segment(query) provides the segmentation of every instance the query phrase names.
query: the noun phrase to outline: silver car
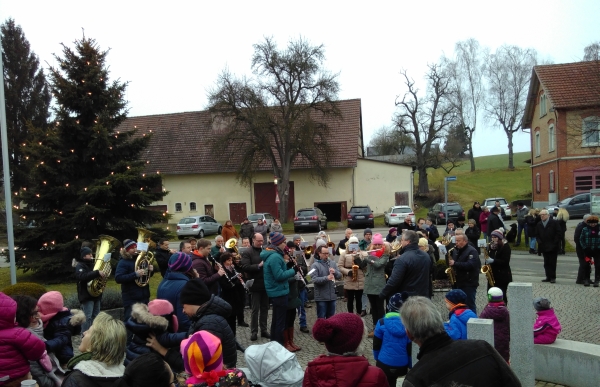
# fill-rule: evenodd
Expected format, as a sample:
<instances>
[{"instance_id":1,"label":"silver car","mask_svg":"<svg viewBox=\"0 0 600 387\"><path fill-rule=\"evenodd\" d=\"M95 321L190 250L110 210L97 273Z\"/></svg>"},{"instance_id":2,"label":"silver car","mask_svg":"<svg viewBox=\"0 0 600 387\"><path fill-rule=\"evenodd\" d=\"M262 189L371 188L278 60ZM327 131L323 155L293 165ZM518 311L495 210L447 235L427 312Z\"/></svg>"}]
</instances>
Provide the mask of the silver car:
<instances>
[{"instance_id":1,"label":"silver car","mask_svg":"<svg viewBox=\"0 0 600 387\"><path fill-rule=\"evenodd\" d=\"M177 225L177 230L176 232L179 239L183 239L187 236L192 236L202 238L206 235L215 234L220 234L223 226L210 216L205 215L203 216L197 216L187 217L180 220Z\"/></svg>"},{"instance_id":2,"label":"silver car","mask_svg":"<svg viewBox=\"0 0 600 387\"><path fill-rule=\"evenodd\" d=\"M406 217L410 217L412 223L415 223L415 215L413 210L408 206L392 206L389 210L384 213L384 222L386 226L394 226L402 224L405 220Z\"/></svg>"}]
</instances>

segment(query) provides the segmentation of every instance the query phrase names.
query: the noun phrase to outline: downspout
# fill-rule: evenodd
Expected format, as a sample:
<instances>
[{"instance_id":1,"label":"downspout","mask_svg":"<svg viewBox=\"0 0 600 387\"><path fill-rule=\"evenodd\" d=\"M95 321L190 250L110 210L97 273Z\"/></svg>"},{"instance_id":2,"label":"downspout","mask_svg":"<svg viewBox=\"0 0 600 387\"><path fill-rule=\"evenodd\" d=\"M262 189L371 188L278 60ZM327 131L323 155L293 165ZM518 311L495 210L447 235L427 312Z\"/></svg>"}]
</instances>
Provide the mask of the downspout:
<instances>
[{"instance_id":1,"label":"downspout","mask_svg":"<svg viewBox=\"0 0 600 387\"><path fill-rule=\"evenodd\" d=\"M355 199L355 175L356 165L352 170L352 199L351 197L352 202L352 206L356 204ZM348 210L349 212L349 209Z\"/></svg>"},{"instance_id":2,"label":"downspout","mask_svg":"<svg viewBox=\"0 0 600 387\"><path fill-rule=\"evenodd\" d=\"M249 185L250 202L250 212L251 214L254 213L254 209L253 194L252 190L254 183L253 183Z\"/></svg>"},{"instance_id":3,"label":"downspout","mask_svg":"<svg viewBox=\"0 0 600 387\"><path fill-rule=\"evenodd\" d=\"M555 127L554 134L555 138L554 140L555 144L556 160L556 170L557 168L555 179L555 190L558 194L557 197L557 201L561 201L561 186L559 185L560 179L560 168L559 151L558 146L559 148L558 135L559 132L558 127L558 117L556 109L552 106L552 110L554 110L555 120Z\"/></svg>"}]
</instances>

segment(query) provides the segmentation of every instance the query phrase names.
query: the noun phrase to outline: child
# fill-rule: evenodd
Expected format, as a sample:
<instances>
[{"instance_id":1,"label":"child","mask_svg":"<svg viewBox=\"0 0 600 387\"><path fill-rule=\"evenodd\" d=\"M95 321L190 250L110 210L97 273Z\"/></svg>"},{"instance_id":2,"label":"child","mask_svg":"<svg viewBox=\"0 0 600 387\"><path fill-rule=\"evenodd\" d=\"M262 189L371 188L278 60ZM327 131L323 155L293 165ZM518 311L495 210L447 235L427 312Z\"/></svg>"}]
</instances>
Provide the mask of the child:
<instances>
[{"instance_id":1,"label":"child","mask_svg":"<svg viewBox=\"0 0 600 387\"><path fill-rule=\"evenodd\" d=\"M494 334L494 347L507 362L509 361L510 324L509 312L503 300L503 293L501 289L497 287L493 287L488 290L488 303L481 313L480 318L493 320Z\"/></svg>"},{"instance_id":2,"label":"child","mask_svg":"<svg viewBox=\"0 0 600 387\"><path fill-rule=\"evenodd\" d=\"M444 328L450 337L455 340L463 340L467 339L467 323L470 318L477 318L477 316L466 304L467 295L460 289L454 289L447 293L445 299L447 307L449 311L449 322L444 323Z\"/></svg>"},{"instance_id":3,"label":"child","mask_svg":"<svg viewBox=\"0 0 600 387\"><path fill-rule=\"evenodd\" d=\"M57 291L51 291L42 295L38 301L38 307L40 315L44 328L45 345L48 352L55 354L60 363L63 368L74 355L72 343L72 335L81 335L81 325L85 322L86 318L82 311L75 309L71 311L64 306L64 301L61 293Z\"/></svg>"},{"instance_id":4,"label":"child","mask_svg":"<svg viewBox=\"0 0 600 387\"><path fill-rule=\"evenodd\" d=\"M378 321L374 331L373 350L374 359L376 360L376 366L382 369L388 380L389 386L396 386L397 378L406 375L411 364L410 359L410 340L407 335L405 328L399 317L399 311L403 303L408 297L408 293L403 292L394 294L390 299L387 306L388 312L385 316Z\"/></svg>"},{"instance_id":5,"label":"child","mask_svg":"<svg viewBox=\"0 0 600 387\"><path fill-rule=\"evenodd\" d=\"M537 318L534 324L534 344L552 344L556 339L561 330L561 326L555 313L553 308L550 307L550 301L544 297L539 297L532 302L537 314Z\"/></svg>"},{"instance_id":6,"label":"child","mask_svg":"<svg viewBox=\"0 0 600 387\"><path fill-rule=\"evenodd\" d=\"M245 373L237 369L223 370L223 359L221 342L218 337L206 331L198 331L185 340L181 344L181 354L183 358L186 372L191 375L186 381L187 385L192 385L196 387L218 386L222 387L239 386L247 386L248 382Z\"/></svg>"},{"instance_id":7,"label":"child","mask_svg":"<svg viewBox=\"0 0 600 387\"><path fill-rule=\"evenodd\" d=\"M46 349L43 341L37 337L27 329L22 327L17 326L16 320L17 304L15 300L0 291L0 354L0 382L2 386L18 387L22 381L31 378L29 360L39 360L44 354Z\"/></svg>"}]
</instances>

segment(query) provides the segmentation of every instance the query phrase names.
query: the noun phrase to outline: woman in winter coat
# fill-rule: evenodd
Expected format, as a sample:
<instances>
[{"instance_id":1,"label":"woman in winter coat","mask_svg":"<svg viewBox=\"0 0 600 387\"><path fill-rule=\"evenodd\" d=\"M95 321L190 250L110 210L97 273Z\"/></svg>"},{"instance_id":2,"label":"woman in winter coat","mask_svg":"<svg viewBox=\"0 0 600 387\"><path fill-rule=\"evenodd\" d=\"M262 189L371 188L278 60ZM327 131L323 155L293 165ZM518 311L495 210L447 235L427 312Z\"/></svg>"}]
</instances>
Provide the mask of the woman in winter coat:
<instances>
[{"instance_id":1,"label":"woman in winter coat","mask_svg":"<svg viewBox=\"0 0 600 387\"><path fill-rule=\"evenodd\" d=\"M76 309L70 310L64 306L63 298L61 293L57 291L51 291L42 295L38 301L38 308L44 328L45 345L47 352L54 353L62 366L64 367L74 355L72 343L72 336L81 335L81 326L85 321L85 316L83 312Z\"/></svg>"},{"instance_id":2,"label":"woman in winter coat","mask_svg":"<svg viewBox=\"0 0 600 387\"><path fill-rule=\"evenodd\" d=\"M93 255L91 248L86 246L82 246L79 257L73 259L72 265L75 269L75 275L77 282L77 292L81 310L85 313L86 320L82 326L82 331L86 330L92 325L93 321L100 311L102 295L92 296L87 289L87 283L104 275L98 270L92 270L94 266Z\"/></svg>"},{"instance_id":3,"label":"woman in winter coat","mask_svg":"<svg viewBox=\"0 0 600 387\"><path fill-rule=\"evenodd\" d=\"M364 325L360 316L352 313L341 313L327 319L318 319L313 326L313 337L318 341L324 344L327 350L326 354L319 356L307 364L304 377L303 387L322 386L351 386L356 387L389 386L385 373L379 367L371 366L366 358L357 354L358 348L362 340L364 329Z\"/></svg>"},{"instance_id":4,"label":"woman in winter coat","mask_svg":"<svg viewBox=\"0 0 600 387\"><path fill-rule=\"evenodd\" d=\"M386 283L385 270L390 258L390 244L385 242L381 255L378 251L372 252L376 254L370 254L365 260L367 263L366 267L364 291L367 295L371 308L371 312L374 328L379 319L383 317L385 313L384 306L384 300L379 298L379 295L385 286ZM380 248L381 246L373 244L368 249ZM372 337L373 332L369 332L369 337Z\"/></svg>"},{"instance_id":5,"label":"woman in winter coat","mask_svg":"<svg viewBox=\"0 0 600 387\"><path fill-rule=\"evenodd\" d=\"M268 242L267 235L269 231L268 226L264 223L262 219L257 219L257 224L254 228L254 232L256 233L260 233L263 237L263 247L266 247Z\"/></svg>"},{"instance_id":6,"label":"woman in winter coat","mask_svg":"<svg viewBox=\"0 0 600 387\"><path fill-rule=\"evenodd\" d=\"M481 231L483 235L486 240L489 240L488 235L488 231L494 231L492 230L488 230L488 219L491 214L488 207L486 206L482 206L482 211L479 218L479 223Z\"/></svg>"},{"instance_id":7,"label":"woman in winter coat","mask_svg":"<svg viewBox=\"0 0 600 387\"><path fill-rule=\"evenodd\" d=\"M494 347L508 363L510 355L509 347L510 339L510 317L508 309L503 301L504 293L497 287L493 287L488 290L488 303L480 314L480 319L493 319L494 337Z\"/></svg>"},{"instance_id":8,"label":"woman in winter coat","mask_svg":"<svg viewBox=\"0 0 600 387\"><path fill-rule=\"evenodd\" d=\"M177 315L178 323L178 332L187 332L190 326L190 322L187 315L183 312L183 308L180 299L181 290L192 277L191 273L197 274L192 269L192 261L189 255L179 252L172 255L169 261L169 270L159 285L157 291L157 298L168 300L174 307Z\"/></svg>"},{"instance_id":9,"label":"woman in winter coat","mask_svg":"<svg viewBox=\"0 0 600 387\"><path fill-rule=\"evenodd\" d=\"M512 274L510 266L511 252L510 245L503 238L503 233L499 230L495 230L491 232L491 241L488 247L489 257L484 261L491 267L495 285L491 286L488 281L487 287L488 291L493 286L500 288L502 291L504 296L503 300L507 305L507 299L506 294L509 282L512 282Z\"/></svg>"},{"instance_id":10,"label":"woman in winter coat","mask_svg":"<svg viewBox=\"0 0 600 387\"><path fill-rule=\"evenodd\" d=\"M227 220L224 226L223 226L221 234L225 241L230 240L228 239L234 238L238 239L240 238L239 234L233 225L231 220Z\"/></svg>"},{"instance_id":11,"label":"woman in winter coat","mask_svg":"<svg viewBox=\"0 0 600 387\"><path fill-rule=\"evenodd\" d=\"M134 241L127 239L123 241L123 247L120 252L120 258L115 271L115 282L121 285L121 291L124 309L124 320L127 321L131 315L132 306L136 303L143 303L147 304L150 300L150 286L138 286L136 281L143 273L142 269L135 270L135 263L138 256L136 253L137 245ZM153 265L149 265L148 272L149 277L153 275ZM159 270L158 266L156 269Z\"/></svg>"},{"instance_id":12,"label":"woman in winter coat","mask_svg":"<svg viewBox=\"0 0 600 387\"><path fill-rule=\"evenodd\" d=\"M476 223L477 228L481 229L481 226L479 220L480 216L482 212L482 209L479 202L475 201L477 202L474 202L473 207L468 211L467 216L468 219L474 219Z\"/></svg>"},{"instance_id":13,"label":"woman in winter coat","mask_svg":"<svg viewBox=\"0 0 600 387\"><path fill-rule=\"evenodd\" d=\"M274 219L270 226L270 231L272 232L276 232L283 233L282 225L281 224L279 220L280 219Z\"/></svg>"},{"instance_id":14,"label":"woman in winter coat","mask_svg":"<svg viewBox=\"0 0 600 387\"><path fill-rule=\"evenodd\" d=\"M359 314L363 310L362 303L362 298L364 287L365 276L364 272L368 262L362 259L362 255L366 257L366 253L358 251L353 252L345 250L339 257L337 265L339 270L344 276L344 289L347 299L347 310L350 314L354 312L354 303L356 299L356 310ZM358 239L355 237L351 237L348 243L358 243ZM381 234L375 234L374 241L377 236L382 244L381 238Z\"/></svg>"},{"instance_id":15,"label":"woman in winter coat","mask_svg":"<svg viewBox=\"0 0 600 387\"><path fill-rule=\"evenodd\" d=\"M480 237L481 232L477 225L476 220L474 219L469 219L468 222L468 226L465 230L465 234L467 237L469 241L475 248L479 250L477 244Z\"/></svg>"},{"instance_id":16,"label":"woman in winter coat","mask_svg":"<svg viewBox=\"0 0 600 387\"><path fill-rule=\"evenodd\" d=\"M0 354L1 352L0 361L0 383L18 386L22 380L31 379L29 361L39 360L43 356L46 349L43 341L38 338L27 329L16 325L16 320L17 304L15 300L0 291Z\"/></svg>"},{"instance_id":17,"label":"woman in winter coat","mask_svg":"<svg viewBox=\"0 0 600 387\"><path fill-rule=\"evenodd\" d=\"M330 258L327 246L322 245L316 248L315 259L310 271L315 270L311 276L314 287L314 299L317 305L317 318L322 319L329 318L335 314L336 306L336 298L335 280L342 280L342 275L334 261L330 260Z\"/></svg>"},{"instance_id":18,"label":"woman in winter coat","mask_svg":"<svg viewBox=\"0 0 600 387\"><path fill-rule=\"evenodd\" d=\"M527 230L528 236L530 240L529 253L532 254L537 254L536 245L536 235L535 231L537 224L541 219L539 215L539 210L531 208L529 212L525 219L527 226Z\"/></svg>"},{"instance_id":19,"label":"woman in winter coat","mask_svg":"<svg viewBox=\"0 0 600 387\"><path fill-rule=\"evenodd\" d=\"M240 276L242 274L237 273L233 265L233 254L227 252L220 255L220 262L225 272L225 275L221 276L219 280L221 292L221 298L231 305L233 312L230 316L227 317L227 321L234 335L236 335L236 327L237 311L244 308L244 299L240 298L240 294L239 289L243 289Z\"/></svg>"},{"instance_id":20,"label":"woman in winter coat","mask_svg":"<svg viewBox=\"0 0 600 387\"><path fill-rule=\"evenodd\" d=\"M567 225L566 223L569 219L569 215L568 211L564 208L559 208L558 214L556 218L559 223L561 231L561 237L560 241L559 254L565 254L565 236L567 229Z\"/></svg>"},{"instance_id":21,"label":"woman in winter coat","mask_svg":"<svg viewBox=\"0 0 600 387\"><path fill-rule=\"evenodd\" d=\"M101 312L94 321L93 325L85 332L79 347L81 354L73 358L69 363L69 368L73 370L63 380L62 387L111 387L115 385L119 378L123 376L125 368L123 364L126 345L127 333L123 322L114 318L105 312Z\"/></svg>"}]
</instances>

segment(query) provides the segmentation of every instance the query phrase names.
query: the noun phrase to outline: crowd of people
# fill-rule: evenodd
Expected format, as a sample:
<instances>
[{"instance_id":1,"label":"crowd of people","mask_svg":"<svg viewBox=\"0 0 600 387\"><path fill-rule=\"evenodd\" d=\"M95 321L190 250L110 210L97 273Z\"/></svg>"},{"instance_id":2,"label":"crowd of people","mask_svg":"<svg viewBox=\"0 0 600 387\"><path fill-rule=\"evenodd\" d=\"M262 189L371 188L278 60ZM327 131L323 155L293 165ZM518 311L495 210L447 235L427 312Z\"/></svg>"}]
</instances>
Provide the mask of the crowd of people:
<instances>
[{"instance_id":1,"label":"crowd of people","mask_svg":"<svg viewBox=\"0 0 600 387\"><path fill-rule=\"evenodd\" d=\"M46 292L39 300L25 296L8 297L0 293L0 338L11 337L12 341L0 345L0 350L10 358L0 361L0 386L17 386L22 380L33 379L41 386L170 386L178 382L177 375L186 375L185 383L197 386L241 386L257 384L268 386L268 378L280 373L288 385L312 385L394 386L399 377L406 376L404 386L416 386L453 381L468 385L520 385L508 366L510 334L507 291L512 278L510 266L511 248L502 221L498 223L500 208L480 208L476 201L466 219L449 220L441 237L432 221L421 218L413 224L409 218L385 236L365 228L361 240L349 229L336 247L322 231L310 242L295 234L289 242L277 226L268 234L259 223L255 228L246 218L238 232L229 220L213 244L208 239L183 240L178 251L170 250L167 238L158 241L153 260L144 269L136 268L137 242L124 239L114 279L121 287L125 314L122 321L100 311L102 295L91 295L87 283L105 277L102 271L94 270L92 246L84 244L74 264L80 310L66 309L60 292ZM544 255L545 282L556 283L556 256L564 250L564 226L569 214L530 210L520 202L517 211L518 231L514 245L520 245L522 233L530 251ZM599 274L590 282L592 262L600 256L598 217L586 215L575 231L576 250L581 264L576 283L598 286ZM479 316L494 320L494 346L467 339L467 320L478 316L475 302L483 264L493 275L485 290L489 301ZM548 299L540 297L532 302L538 316L534 328L535 343L552 344L562 329ZM294 339L297 316L300 332L309 333L326 347L326 353L311 361L303 372L293 354L301 349ZM444 261L452 289L445 296L448 315L446 323L429 299L433 296L433 281L439 261ZM150 301L149 286L139 286L138 278L157 272L162 276L155 299ZM250 341L257 341L259 335L271 342L244 348L236 338L239 327L250 327ZM371 338L375 366L357 352L364 334ZM312 284L317 319L311 329L307 322L308 284ZM477 355L480 360L467 366L457 365L455 357L446 355L457 351ZM373 331L363 332L367 306L372 316ZM81 335L80 355L74 356L71 337ZM237 369L238 350L245 355L248 369ZM491 364L495 371L485 376L472 370ZM336 313L336 302L343 296L347 313ZM447 372L429 372L439 358ZM410 353L413 340L421 348L418 354ZM250 307L250 322L245 323L244 307ZM225 246L225 241L234 238L235 248ZM413 355L421 361L411 370Z\"/></svg>"}]
</instances>

